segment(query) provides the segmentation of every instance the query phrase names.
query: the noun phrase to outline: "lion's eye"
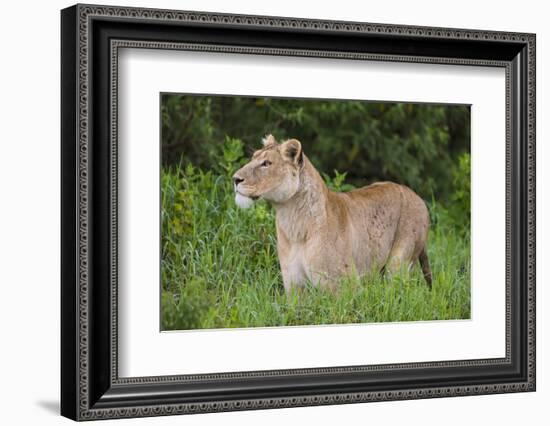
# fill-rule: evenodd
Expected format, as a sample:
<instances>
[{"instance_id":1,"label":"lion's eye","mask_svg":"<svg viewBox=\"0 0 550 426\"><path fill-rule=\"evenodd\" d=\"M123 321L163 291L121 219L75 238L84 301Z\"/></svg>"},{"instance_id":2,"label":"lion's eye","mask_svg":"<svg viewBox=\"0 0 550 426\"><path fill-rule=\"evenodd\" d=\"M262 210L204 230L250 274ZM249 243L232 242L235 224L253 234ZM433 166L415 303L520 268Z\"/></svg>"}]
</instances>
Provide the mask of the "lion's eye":
<instances>
[{"instance_id":1,"label":"lion's eye","mask_svg":"<svg viewBox=\"0 0 550 426\"><path fill-rule=\"evenodd\" d=\"M261 163L261 167L267 167L272 164L270 161L266 160Z\"/></svg>"}]
</instances>

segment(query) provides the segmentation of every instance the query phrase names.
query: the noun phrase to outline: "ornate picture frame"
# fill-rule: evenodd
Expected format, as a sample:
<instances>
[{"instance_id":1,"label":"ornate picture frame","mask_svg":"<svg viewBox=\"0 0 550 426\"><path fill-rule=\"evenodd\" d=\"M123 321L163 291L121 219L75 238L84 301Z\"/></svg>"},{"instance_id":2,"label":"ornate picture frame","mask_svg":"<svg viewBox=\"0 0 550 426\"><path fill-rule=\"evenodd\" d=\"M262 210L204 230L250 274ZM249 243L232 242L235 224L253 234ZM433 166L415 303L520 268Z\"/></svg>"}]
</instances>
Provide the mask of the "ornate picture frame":
<instances>
[{"instance_id":1,"label":"ornate picture frame","mask_svg":"<svg viewBox=\"0 0 550 426\"><path fill-rule=\"evenodd\" d=\"M87 5L76 5L61 11L62 92L61 149L62 174L61 391L61 414L75 420L84 420L257 409L531 391L535 390L535 34L268 17ZM140 377L118 377L117 269L118 249L117 122L118 56L119 48L181 50L358 60L499 67L506 71L506 223L506 238L506 356L501 358L369 365L337 365L315 368Z\"/></svg>"}]
</instances>

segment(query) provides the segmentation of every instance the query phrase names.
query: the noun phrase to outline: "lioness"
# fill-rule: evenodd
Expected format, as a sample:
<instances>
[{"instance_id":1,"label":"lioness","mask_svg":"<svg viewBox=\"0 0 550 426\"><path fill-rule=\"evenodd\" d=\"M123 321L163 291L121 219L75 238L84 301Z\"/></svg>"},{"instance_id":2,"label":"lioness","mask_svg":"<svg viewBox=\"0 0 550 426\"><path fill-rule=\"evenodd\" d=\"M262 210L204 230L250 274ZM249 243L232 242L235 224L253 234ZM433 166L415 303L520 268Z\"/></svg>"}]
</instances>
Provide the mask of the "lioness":
<instances>
[{"instance_id":1,"label":"lioness","mask_svg":"<svg viewBox=\"0 0 550 426\"><path fill-rule=\"evenodd\" d=\"M270 135L263 139L264 147L253 154L251 161L233 175L236 204L244 209L250 207L254 201L262 198L271 203L276 211L277 247L284 286L287 292L294 287L304 287L307 282L334 290L338 288L339 278L353 272L362 275L370 271L385 271L393 274L403 268L410 269L415 261L419 260L427 284L431 288L432 277L426 248L429 225L428 209L422 199L406 186L390 182L381 182L345 193L337 193L329 190L315 168L303 152L299 140L291 139L280 144Z\"/></svg>"}]
</instances>

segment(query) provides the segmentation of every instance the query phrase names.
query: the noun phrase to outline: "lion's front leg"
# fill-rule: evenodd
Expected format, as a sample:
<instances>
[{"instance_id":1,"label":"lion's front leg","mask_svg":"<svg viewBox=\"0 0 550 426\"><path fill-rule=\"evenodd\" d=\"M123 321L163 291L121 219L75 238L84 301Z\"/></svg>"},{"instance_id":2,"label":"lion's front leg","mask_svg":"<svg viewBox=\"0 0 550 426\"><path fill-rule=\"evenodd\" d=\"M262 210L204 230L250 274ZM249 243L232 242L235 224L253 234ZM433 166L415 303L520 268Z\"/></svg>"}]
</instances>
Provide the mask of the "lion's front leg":
<instances>
[{"instance_id":1,"label":"lion's front leg","mask_svg":"<svg viewBox=\"0 0 550 426\"><path fill-rule=\"evenodd\" d=\"M279 256L280 263L283 280L283 284L287 294L293 289L303 289L309 284L323 288L336 289L337 277L335 273L326 269L325 265L325 261L319 262L319 258L309 262L304 259L304 252L295 251L292 256Z\"/></svg>"},{"instance_id":2,"label":"lion's front leg","mask_svg":"<svg viewBox=\"0 0 550 426\"><path fill-rule=\"evenodd\" d=\"M298 244L292 244L283 236L279 235L277 243L277 248L280 267L283 280L283 284L286 292L290 292L292 288L303 288L307 284L308 278L306 271L304 267L303 248Z\"/></svg>"},{"instance_id":3,"label":"lion's front leg","mask_svg":"<svg viewBox=\"0 0 550 426\"><path fill-rule=\"evenodd\" d=\"M317 245L311 244L305 254L305 268L308 279L312 284L328 290L335 291L339 289L341 279L345 276L352 274L354 269L353 261L350 249L346 246L341 246L335 245L330 249L326 249L321 243Z\"/></svg>"},{"instance_id":4,"label":"lion's front leg","mask_svg":"<svg viewBox=\"0 0 550 426\"><path fill-rule=\"evenodd\" d=\"M280 258L281 271L283 279L283 283L286 293L290 292L294 288L301 288L305 287L308 281L308 277L302 263L299 258L286 258Z\"/></svg>"}]
</instances>

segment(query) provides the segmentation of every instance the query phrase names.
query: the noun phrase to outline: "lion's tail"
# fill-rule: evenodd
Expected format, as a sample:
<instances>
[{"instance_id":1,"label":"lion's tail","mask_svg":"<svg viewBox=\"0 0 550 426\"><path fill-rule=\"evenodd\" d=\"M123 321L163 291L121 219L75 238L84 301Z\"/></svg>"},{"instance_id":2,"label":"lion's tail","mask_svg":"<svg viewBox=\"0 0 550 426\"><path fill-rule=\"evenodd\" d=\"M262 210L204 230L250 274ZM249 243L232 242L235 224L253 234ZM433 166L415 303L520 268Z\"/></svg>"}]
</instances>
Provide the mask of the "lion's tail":
<instances>
[{"instance_id":1,"label":"lion's tail","mask_svg":"<svg viewBox=\"0 0 550 426\"><path fill-rule=\"evenodd\" d=\"M424 247L421 252L419 256L419 262L421 266L422 271L427 284L430 289L432 288L432 274L430 266L429 259L427 254L426 247Z\"/></svg>"}]
</instances>

